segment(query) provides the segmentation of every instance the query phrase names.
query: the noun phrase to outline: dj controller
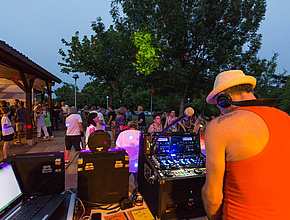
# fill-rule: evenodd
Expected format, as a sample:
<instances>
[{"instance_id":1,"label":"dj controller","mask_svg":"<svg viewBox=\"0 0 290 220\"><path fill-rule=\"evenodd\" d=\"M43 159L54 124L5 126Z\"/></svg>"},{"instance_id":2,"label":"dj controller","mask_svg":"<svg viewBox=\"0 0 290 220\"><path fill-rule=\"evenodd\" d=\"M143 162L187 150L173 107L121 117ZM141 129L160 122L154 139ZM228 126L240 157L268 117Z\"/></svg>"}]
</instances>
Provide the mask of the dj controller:
<instances>
[{"instance_id":1,"label":"dj controller","mask_svg":"<svg viewBox=\"0 0 290 220\"><path fill-rule=\"evenodd\" d=\"M154 134L146 134L142 136L140 144L140 152L138 172L138 181L139 189L152 213L159 219L175 219L192 218L205 216L201 195L201 189L204 184L206 171L205 165L206 161L206 156L201 153L200 147L199 136L194 133L179 133L165 134L160 137L158 133Z\"/></svg>"}]
</instances>

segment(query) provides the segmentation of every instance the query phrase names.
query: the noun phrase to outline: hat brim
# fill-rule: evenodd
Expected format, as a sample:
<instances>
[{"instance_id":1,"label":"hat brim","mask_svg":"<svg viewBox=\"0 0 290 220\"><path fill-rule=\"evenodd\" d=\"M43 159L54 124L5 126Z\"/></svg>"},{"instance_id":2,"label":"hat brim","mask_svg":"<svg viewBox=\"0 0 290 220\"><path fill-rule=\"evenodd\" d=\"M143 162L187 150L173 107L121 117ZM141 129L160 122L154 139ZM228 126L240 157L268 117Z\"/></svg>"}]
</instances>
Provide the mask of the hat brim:
<instances>
[{"instance_id":1,"label":"hat brim","mask_svg":"<svg viewBox=\"0 0 290 220\"><path fill-rule=\"evenodd\" d=\"M206 99L207 103L212 104L216 104L214 98L217 94L231 87L242 84L250 84L254 87L253 88L256 86L256 80L254 77L250 76L244 76L236 78L235 78L224 83L219 86L213 90L212 91L207 97Z\"/></svg>"}]
</instances>

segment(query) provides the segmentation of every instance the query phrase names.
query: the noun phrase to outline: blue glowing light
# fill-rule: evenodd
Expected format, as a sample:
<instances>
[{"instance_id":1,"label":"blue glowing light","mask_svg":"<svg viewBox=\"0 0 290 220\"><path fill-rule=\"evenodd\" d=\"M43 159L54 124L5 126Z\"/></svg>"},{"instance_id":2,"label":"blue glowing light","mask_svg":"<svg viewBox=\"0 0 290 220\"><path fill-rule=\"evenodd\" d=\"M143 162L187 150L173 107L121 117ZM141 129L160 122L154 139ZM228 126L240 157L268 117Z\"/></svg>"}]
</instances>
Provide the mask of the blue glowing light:
<instances>
[{"instance_id":1,"label":"blue glowing light","mask_svg":"<svg viewBox=\"0 0 290 220\"><path fill-rule=\"evenodd\" d=\"M132 140L133 138L133 136L131 134L128 138L130 139L128 140Z\"/></svg>"},{"instance_id":2,"label":"blue glowing light","mask_svg":"<svg viewBox=\"0 0 290 220\"><path fill-rule=\"evenodd\" d=\"M176 156L176 154L172 154L169 156L174 157Z\"/></svg>"},{"instance_id":3,"label":"blue glowing light","mask_svg":"<svg viewBox=\"0 0 290 220\"><path fill-rule=\"evenodd\" d=\"M138 167L138 163L134 163L134 167Z\"/></svg>"},{"instance_id":4,"label":"blue glowing light","mask_svg":"<svg viewBox=\"0 0 290 220\"><path fill-rule=\"evenodd\" d=\"M8 130L8 126L6 125L7 124L3 125L3 131L7 131Z\"/></svg>"},{"instance_id":5,"label":"blue glowing light","mask_svg":"<svg viewBox=\"0 0 290 220\"><path fill-rule=\"evenodd\" d=\"M70 127L70 123L66 122L66 127Z\"/></svg>"}]
</instances>

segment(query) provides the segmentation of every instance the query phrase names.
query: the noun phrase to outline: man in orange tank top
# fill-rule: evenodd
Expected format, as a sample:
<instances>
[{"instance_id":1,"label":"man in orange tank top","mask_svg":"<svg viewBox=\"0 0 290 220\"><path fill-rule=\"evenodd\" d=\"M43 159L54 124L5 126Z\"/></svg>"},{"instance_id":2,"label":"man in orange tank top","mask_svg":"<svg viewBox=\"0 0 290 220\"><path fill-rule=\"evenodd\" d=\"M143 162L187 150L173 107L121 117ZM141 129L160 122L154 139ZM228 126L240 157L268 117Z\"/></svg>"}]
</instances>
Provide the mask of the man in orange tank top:
<instances>
[{"instance_id":1,"label":"man in orange tank top","mask_svg":"<svg viewBox=\"0 0 290 220\"><path fill-rule=\"evenodd\" d=\"M256 84L256 79L251 76L246 76L241 70L232 70L221 73L216 77L213 89L206 100L209 104L216 104L223 115L214 119L208 124L205 136L205 143L207 159L206 166L207 170L206 181L202 191L204 206L209 219L290 219L290 213L287 208L290 196L290 172L287 170L290 164L288 157L290 153L290 142L287 133L290 128L290 119L287 114L273 107L261 106L241 107L237 106L240 101L251 100L256 99L253 93L253 89ZM275 173L279 170L279 178Z\"/></svg>"}]
</instances>

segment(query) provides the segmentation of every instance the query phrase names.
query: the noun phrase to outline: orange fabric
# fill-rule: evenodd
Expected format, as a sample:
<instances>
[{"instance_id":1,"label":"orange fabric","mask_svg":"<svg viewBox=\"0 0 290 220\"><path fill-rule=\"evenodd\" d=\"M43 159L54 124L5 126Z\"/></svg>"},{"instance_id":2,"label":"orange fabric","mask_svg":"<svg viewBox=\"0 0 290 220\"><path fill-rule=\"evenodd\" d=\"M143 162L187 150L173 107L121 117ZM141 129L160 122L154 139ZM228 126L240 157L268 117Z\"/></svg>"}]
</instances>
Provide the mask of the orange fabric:
<instances>
[{"instance_id":1,"label":"orange fabric","mask_svg":"<svg viewBox=\"0 0 290 220\"><path fill-rule=\"evenodd\" d=\"M264 119L269 128L269 141L263 150L258 154L250 158L236 162L226 162L226 167L224 185L223 219L248 219L267 219L271 220L278 219L290 219L290 212L289 208L290 200L290 173L289 169L290 165L290 119L287 114L274 108L264 107L244 107L239 109L249 110L257 114Z\"/></svg>"}]
</instances>

